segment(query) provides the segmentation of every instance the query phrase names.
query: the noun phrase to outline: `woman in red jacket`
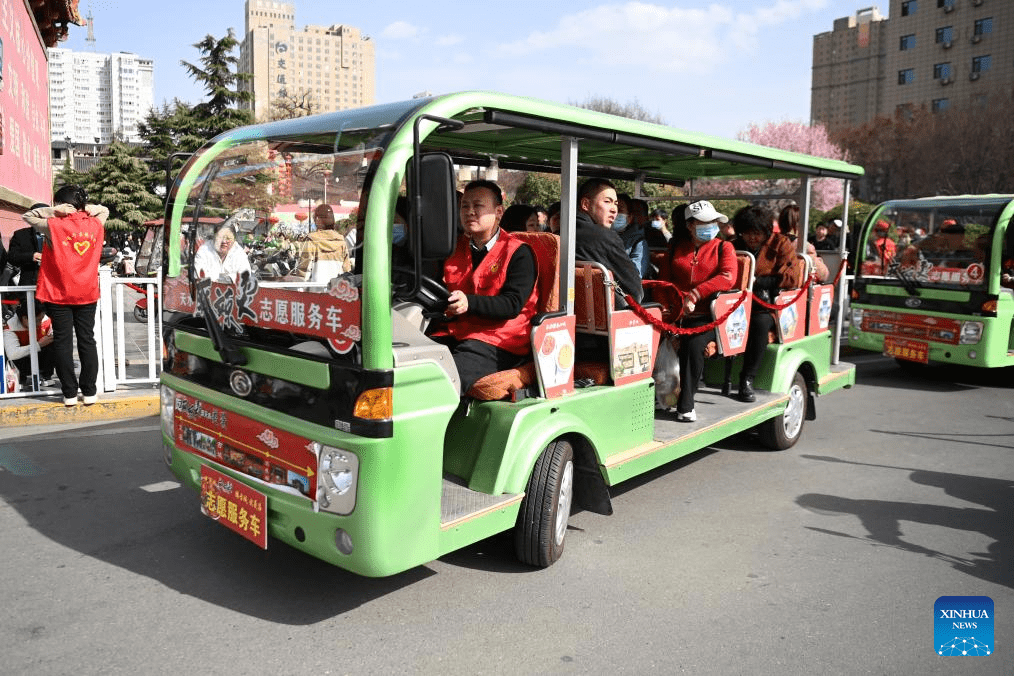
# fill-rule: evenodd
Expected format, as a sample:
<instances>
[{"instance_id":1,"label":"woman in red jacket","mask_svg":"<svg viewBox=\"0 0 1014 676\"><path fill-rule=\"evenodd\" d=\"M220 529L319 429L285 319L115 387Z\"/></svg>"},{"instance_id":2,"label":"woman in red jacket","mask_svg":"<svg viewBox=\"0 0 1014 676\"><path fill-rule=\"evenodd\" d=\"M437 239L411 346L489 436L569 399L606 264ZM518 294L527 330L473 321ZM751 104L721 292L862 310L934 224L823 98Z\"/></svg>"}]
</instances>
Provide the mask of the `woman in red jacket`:
<instances>
[{"instance_id":1,"label":"woman in red jacket","mask_svg":"<svg viewBox=\"0 0 1014 676\"><path fill-rule=\"evenodd\" d=\"M667 257L662 261L659 278L671 282L684 294L682 311L679 321L681 327L689 328L702 326L711 322L710 298L719 292L729 290L733 285L737 267L735 251L730 243L718 238L719 224L727 222L728 217L717 212L710 202L701 199L673 211L673 234ZM691 422L697 420L694 405L695 397L704 366L704 351L710 341L714 340L714 331L709 331L681 336L678 354L680 366L681 388L677 404L677 420Z\"/></svg>"}]
</instances>

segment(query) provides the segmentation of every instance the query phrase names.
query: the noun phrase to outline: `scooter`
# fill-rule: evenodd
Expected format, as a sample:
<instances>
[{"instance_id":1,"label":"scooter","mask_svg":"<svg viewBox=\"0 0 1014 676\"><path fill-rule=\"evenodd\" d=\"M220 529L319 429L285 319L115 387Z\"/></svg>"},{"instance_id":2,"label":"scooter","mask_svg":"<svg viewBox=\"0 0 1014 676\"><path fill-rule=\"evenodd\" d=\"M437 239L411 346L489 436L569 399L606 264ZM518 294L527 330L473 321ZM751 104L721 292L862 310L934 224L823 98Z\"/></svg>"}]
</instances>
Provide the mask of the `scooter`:
<instances>
[{"instance_id":1,"label":"scooter","mask_svg":"<svg viewBox=\"0 0 1014 676\"><path fill-rule=\"evenodd\" d=\"M141 294L141 298L137 300L133 309L134 319L140 323L146 323L148 315L148 304L147 289L145 286L128 283L124 285ZM158 293L156 288L155 297L157 303Z\"/></svg>"}]
</instances>

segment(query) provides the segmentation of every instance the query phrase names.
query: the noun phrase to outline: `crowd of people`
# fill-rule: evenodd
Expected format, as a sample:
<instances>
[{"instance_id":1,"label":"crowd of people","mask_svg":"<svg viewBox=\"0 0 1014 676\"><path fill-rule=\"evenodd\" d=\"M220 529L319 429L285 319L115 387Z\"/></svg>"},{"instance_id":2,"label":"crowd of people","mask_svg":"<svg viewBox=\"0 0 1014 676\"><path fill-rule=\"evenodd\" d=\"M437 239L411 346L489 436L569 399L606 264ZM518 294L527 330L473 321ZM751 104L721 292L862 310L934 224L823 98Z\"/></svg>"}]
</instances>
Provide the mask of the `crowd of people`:
<instances>
[{"instance_id":1,"label":"crowd of people","mask_svg":"<svg viewBox=\"0 0 1014 676\"><path fill-rule=\"evenodd\" d=\"M711 323L710 302L717 293L731 289L737 275L736 249L752 252L756 261L754 294L770 303L781 290L802 285L795 265L800 208L789 204L777 215L759 203L743 208L731 220L705 199L681 204L669 214L621 192L607 179L591 178L579 186L575 227L576 259L600 263L612 272L621 294L639 302L645 299L643 279L668 281L679 293L657 291L653 298L669 308L681 327L690 329ZM442 277L449 293L444 321L433 323L432 338L449 346L465 393L479 378L530 360L530 322L536 308L537 265L533 251L514 232L560 232L560 204L541 206L517 204L505 208L502 189L494 182L479 179L468 184L459 196L461 233L456 248L443 265ZM85 405L96 401L97 356L92 335L98 290L96 273L107 209L89 204L82 189L70 185L55 194L56 207L39 204L23 216L30 226L13 234L9 259L20 268L22 284L37 284L36 328L39 375L45 382L55 371L67 406L76 405L79 388ZM339 233L331 206L322 203L313 211L313 230L299 241L287 242L298 259L293 275L309 281L322 281L351 271L356 232ZM201 276L232 283L251 268L248 253L237 239L236 227L226 222L195 253L194 264ZM704 366L705 349L713 334L707 331L682 336L678 350L683 385L675 409L677 421L696 421L695 397ZM774 321L770 313L754 303L737 397L746 402L755 401L753 384ZM23 371L28 363L28 315L25 301L13 316L4 337L8 357ZM407 201L402 197L396 210L393 241L396 265L412 263L407 251ZM829 275L815 251L837 248L829 223L819 225L806 247L815 262L818 280ZM76 333L82 372L76 376L70 349Z\"/></svg>"},{"instance_id":2,"label":"crowd of people","mask_svg":"<svg viewBox=\"0 0 1014 676\"><path fill-rule=\"evenodd\" d=\"M679 327L692 329L711 323L710 302L717 293L731 289L737 273L736 250L750 251L756 259L754 293L771 303L782 289L797 288L805 282L796 264L799 208L792 204L777 213L759 203L744 207L731 220L705 199L682 204L673 211L671 225L665 211L650 211L647 202L622 193L608 180L592 177L578 187L574 258L601 264L611 271L622 295L640 302L646 298L642 280L659 279L670 283L678 292L657 291L653 299L673 309ZM529 247L511 235L517 231L559 233L559 203L546 207L516 204L504 209L502 192L494 182L476 181L466 186L460 205L463 232L454 253L444 265L444 280L450 292L446 323L437 323L435 338L451 347L465 393L477 379L529 359L529 322L534 305L536 267ZM691 422L697 419L694 401L703 371L707 343L714 339L712 331L683 334L678 349L682 386L675 409L676 420ZM762 362L774 318L762 305L754 303L737 396L743 402L755 402L754 380ZM805 247L815 265L814 274L819 281L827 280L830 274L815 251L829 249L832 241L826 224ZM578 352L600 349L589 337L578 335ZM723 393L732 395L728 385Z\"/></svg>"}]
</instances>

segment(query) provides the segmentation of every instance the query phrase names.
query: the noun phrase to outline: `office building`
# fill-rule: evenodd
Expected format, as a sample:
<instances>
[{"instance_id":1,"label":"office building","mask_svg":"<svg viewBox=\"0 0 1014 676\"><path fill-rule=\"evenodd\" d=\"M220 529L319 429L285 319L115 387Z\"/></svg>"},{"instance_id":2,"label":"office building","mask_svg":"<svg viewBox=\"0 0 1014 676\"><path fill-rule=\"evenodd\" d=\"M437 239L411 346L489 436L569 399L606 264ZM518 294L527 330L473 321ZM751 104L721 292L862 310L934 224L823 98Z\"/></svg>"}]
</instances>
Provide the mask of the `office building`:
<instances>
[{"instance_id":1,"label":"office building","mask_svg":"<svg viewBox=\"0 0 1014 676\"><path fill-rule=\"evenodd\" d=\"M889 17L882 16L876 7L860 9L855 15L835 20L833 30L814 36L811 102L811 122L824 124L832 134L864 125L879 116L893 116L898 112L923 106L935 112L982 102L991 95L1011 88L1014 83L1014 3L1010 0L891 0Z\"/></svg>"},{"instance_id":2,"label":"office building","mask_svg":"<svg viewBox=\"0 0 1014 676\"><path fill-rule=\"evenodd\" d=\"M336 24L327 27L309 25L296 30L294 4L262 0L246 0L246 31L240 47L239 71L252 76L241 88L253 92L253 100L244 105L253 110L256 121L270 120L273 102L284 99L309 103L313 112L326 112L366 106L375 102L375 62L374 43L356 27Z\"/></svg>"}]
</instances>

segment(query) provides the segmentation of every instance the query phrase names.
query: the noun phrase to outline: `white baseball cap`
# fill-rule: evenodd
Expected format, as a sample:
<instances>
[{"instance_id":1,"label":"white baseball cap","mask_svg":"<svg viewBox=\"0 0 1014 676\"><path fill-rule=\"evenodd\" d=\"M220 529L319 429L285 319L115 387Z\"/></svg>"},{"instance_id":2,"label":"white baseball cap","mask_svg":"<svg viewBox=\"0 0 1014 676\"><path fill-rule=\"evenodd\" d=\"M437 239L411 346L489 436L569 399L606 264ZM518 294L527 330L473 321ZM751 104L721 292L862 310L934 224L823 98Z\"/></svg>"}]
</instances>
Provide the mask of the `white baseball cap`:
<instances>
[{"instance_id":1,"label":"white baseball cap","mask_svg":"<svg viewBox=\"0 0 1014 676\"><path fill-rule=\"evenodd\" d=\"M700 200L689 204L686 208L684 216L687 220L694 219L701 222L709 223L717 220L722 223L728 223L728 217L718 212L710 202L706 200Z\"/></svg>"}]
</instances>

